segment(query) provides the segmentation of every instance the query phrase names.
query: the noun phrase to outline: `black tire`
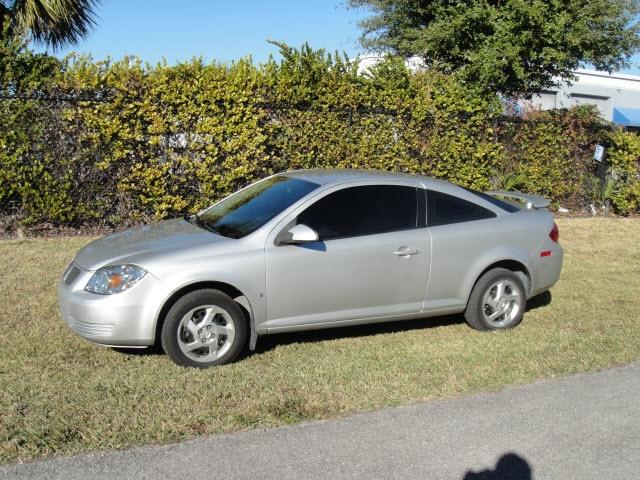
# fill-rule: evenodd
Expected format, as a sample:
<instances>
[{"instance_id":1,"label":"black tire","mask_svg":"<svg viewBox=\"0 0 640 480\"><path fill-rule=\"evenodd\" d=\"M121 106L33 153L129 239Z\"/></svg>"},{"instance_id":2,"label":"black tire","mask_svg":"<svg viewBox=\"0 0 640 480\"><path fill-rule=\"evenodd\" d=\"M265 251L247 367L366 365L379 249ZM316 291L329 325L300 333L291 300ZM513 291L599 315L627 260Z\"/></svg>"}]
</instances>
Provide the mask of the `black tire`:
<instances>
[{"instance_id":1,"label":"black tire","mask_svg":"<svg viewBox=\"0 0 640 480\"><path fill-rule=\"evenodd\" d=\"M175 302L167 314L161 332L161 342L164 352L178 365L187 367L204 368L229 363L236 359L243 349L247 338L247 321L240 307L230 296L216 289L201 289L186 294ZM193 312L193 319L204 321L206 314L205 307L213 306L224 311L216 316L213 326L214 332L216 328L234 330L227 335L206 332L212 337L206 340L202 339L204 346L200 349L185 353L178 340L179 330L183 345L200 341L200 337L197 338L182 324L188 313ZM217 348L221 341L225 351L222 353L223 348ZM220 354L216 359L209 356ZM227 340L232 334L234 339ZM198 335L205 328L198 330ZM201 357L200 361L193 357Z\"/></svg>"},{"instance_id":2,"label":"black tire","mask_svg":"<svg viewBox=\"0 0 640 480\"><path fill-rule=\"evenodd\" d=\"M474 329L483 331L509 329L517 326L522 320L526 306L526 291L521 279L515 272L504 268L495 268L482 275L472 290L464 315L467 322ZM501 302L496 302L496 292L505 291L500 298ZM484 300L490 297L489 302L499 303L500 305L491 305ZM489 320L490 316L496 316L496 319ZM497 287L500 282L503 287ZM501 312L504 307L504 313Z\"/></svg>"}]
</instances>

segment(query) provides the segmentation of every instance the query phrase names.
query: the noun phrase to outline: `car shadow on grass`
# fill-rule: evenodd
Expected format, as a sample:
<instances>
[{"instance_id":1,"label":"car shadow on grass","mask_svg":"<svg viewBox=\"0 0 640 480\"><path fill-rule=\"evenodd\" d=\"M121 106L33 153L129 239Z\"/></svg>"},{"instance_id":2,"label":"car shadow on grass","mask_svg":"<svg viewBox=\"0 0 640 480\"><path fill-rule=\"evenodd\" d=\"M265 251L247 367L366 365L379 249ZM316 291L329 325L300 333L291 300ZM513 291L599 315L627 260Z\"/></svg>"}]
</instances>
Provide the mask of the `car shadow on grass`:
<instances>
[{"instance_id":1,"label":"car shadow on grass","mask_svg":"<svg viewBox=\"0 0 640 480\"><path fill-rule=\"evenodd\" d=\"M266 352L276 347L296 343L311 343L348 338L374 336L374 335L443 327L453 325L466 323L463 314L449 315L387 322L340 327L334 327L325 329L273 334L259 337L255 352L245 352L245 357ZM532 298L528 301L526 311L537 309L549 305L552 299L551 292L547 291Z\"/></svg>"},{"instance_id":2,"label":"car shadow on grass","mask_svg":"<svg viewBox=\"0 0 640 480\"><path fill-rule=\"evenodd\" d=\"M412 331L428 328L434 328L464 323L464 316L457 314L427 318L393 321L381 323L357 325L341 327L333 327L324 329L272 334L259 337L256 349L252 354L258 354L266 352L276 347L296 343L313 343L346 338L365 337L383 334Z\"/></svg>"},{"instance_id":3,"label":"car shadow on grass","mask_svg":"<svg viewBox=\"0 0 640 480\"><path fill-rule=\"evenodd\" d=\"M127 355L140 356L145 356L164 355L164 352L160 344L141 348L119 347L110 347L113 351Z\"/></svg>"},{"instance_id":4,"label":"car shadow on grass","mask_svg":"<svg viewBox=\"0 0 640 480\"><path fill-rule=\"evenodd\" d=\"M464 315L460 314L449 315L360 325L341 327L334 327L325 329L273 334L259 337L255 351L245 350L238 360L254 355L267 352L277 347L297 343L312 343L347 338L362 337L432 328L436 328L465 323ZM156 345L146 348L111 348L115 351L123 354L140 356L157 355L164 355L161 345ZM552 296L550 292L545 292L532 298L528 301L526 311L532 310L546 306L551 302Z\"/></svg>"}]
</instances>

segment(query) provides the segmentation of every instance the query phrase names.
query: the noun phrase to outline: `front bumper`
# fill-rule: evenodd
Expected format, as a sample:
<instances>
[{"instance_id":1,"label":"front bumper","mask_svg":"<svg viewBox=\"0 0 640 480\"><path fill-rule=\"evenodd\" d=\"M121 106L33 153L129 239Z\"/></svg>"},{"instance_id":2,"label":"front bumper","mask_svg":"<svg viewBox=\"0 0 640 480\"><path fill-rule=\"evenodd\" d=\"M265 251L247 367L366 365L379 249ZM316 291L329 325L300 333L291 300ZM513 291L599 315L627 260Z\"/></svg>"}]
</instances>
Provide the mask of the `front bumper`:
<instances>
[{"instance_id":1,"label":"front bumper","mask_svg":"<svg viewBox=\"0 0 640 480\"><path fill-rule=\"evenodd\" d=\"M165 297L162 282L149 273L130 289L114 295L99 295L84 291L84 287L94 272L81 269L78 265L73 264L66 273L74 268L80 271L74 271L73 280L66 275L61 278L58 287L58 296L62 317L72 331L84 338L95 343L111 346L146 346L155 344L155 329L157 314L160 308L159 304Z\"/></svg>"}]
</instances>

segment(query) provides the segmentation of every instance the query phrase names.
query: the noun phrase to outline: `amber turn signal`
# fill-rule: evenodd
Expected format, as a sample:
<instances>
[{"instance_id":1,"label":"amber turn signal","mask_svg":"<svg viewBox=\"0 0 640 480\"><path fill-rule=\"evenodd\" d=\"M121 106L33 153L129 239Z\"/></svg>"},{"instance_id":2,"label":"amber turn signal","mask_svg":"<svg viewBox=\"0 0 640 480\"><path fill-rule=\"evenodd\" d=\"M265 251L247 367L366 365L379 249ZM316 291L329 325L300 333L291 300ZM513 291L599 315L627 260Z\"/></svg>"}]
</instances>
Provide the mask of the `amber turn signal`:
<instances>
[{"instance_id":1,"label":"amber turn signal","mask_svg":"<svg viewBox=\"0 0 640 480\"><path fill-rule=\"evenodd\" d=\"M124 279L122 275L118 273L113 273L115 274L110 275L108 279L108 287L111 288L117 288L121 286L124 282Z\"/></svg>"}]
</instances>

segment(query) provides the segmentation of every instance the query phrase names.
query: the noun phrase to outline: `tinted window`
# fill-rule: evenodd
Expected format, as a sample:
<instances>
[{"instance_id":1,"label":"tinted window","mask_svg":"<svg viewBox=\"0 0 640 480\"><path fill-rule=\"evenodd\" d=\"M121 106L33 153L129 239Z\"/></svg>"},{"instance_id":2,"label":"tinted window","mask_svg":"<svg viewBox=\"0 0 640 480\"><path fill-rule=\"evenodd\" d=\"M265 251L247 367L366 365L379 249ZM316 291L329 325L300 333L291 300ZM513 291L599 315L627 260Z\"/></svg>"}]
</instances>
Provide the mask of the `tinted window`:
<instances>
[{"instance_id":1,"label":"tinted window","mask_svg":"<svg viewBox=\"0 0 640 480\"><path fill-rule=\"evenodd\" d=\"M256 183L243 190L235 193L203 212L197 219L202 226L224 236L239 238L255 231L288 207L318 187L320 185L304 180L282 176L274 176Z\"/></svg>"},{"instance_id":2,"label":"tinted window","mask_svg":"<svg viewBox=\"0 0 640 480\"><path fill-rule=\"evenodd\" d=\"M496 214L480 206L457 197L434 191L428 191L427 196L427 226L433 226L464 222L495 217Z\"/></svg>"},{"instance_id":3,"label":"tinted window","mask_svg":"<svg viewBox=\"0 0 640 480\"><path fill-rule=\"evenodd\" d=\"M491 195L471 189L466 188L464 189L480 197L498 207L508 212L512 213L520 210L520 208L512 204L505 201L499 199Z\"/></svg>"},{"instance_id":4,"label":"tinted window","mask_svg":"<svg viewBox=\"0 0 640 480\"><path fill-rule=\"evenodd\" d=\"M336 238L366 235L416 228L418 224L417 206L418 200L418 193L416 188L387 185L377 185L346 188L330 194L319 200L298 216L297 223L307 225L318 232L320 239L325 240Z\"/></svg>"}]
</instances>

